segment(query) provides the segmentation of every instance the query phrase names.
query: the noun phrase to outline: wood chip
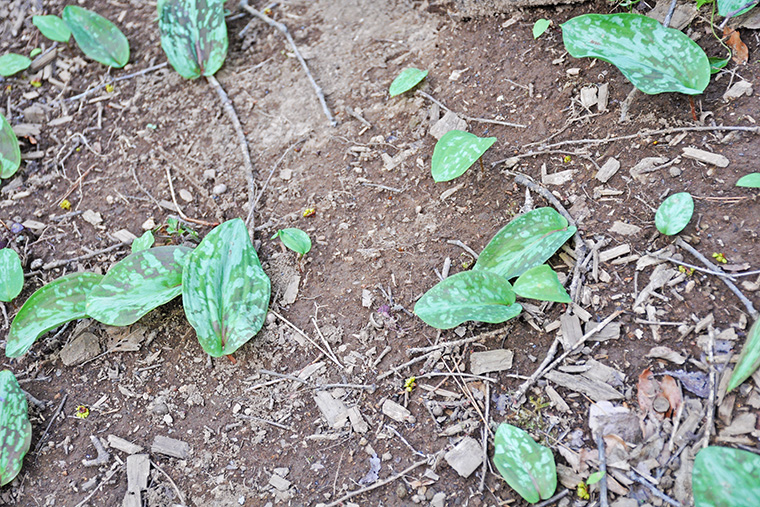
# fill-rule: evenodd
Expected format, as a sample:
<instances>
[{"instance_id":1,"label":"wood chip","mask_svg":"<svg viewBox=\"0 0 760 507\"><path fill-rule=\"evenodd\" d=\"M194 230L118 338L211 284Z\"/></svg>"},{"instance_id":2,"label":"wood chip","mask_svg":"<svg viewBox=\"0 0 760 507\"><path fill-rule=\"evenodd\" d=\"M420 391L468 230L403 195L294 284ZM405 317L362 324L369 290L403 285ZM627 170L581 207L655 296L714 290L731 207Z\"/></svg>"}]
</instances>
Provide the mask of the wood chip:
<instances>
[{"instance_id":1,"label":"wood chip","mask_svg":"<svg viewBox=\"0 0 760 507\"><path fill-rule=\"evenodd\" d=\"M619 322L611 322L605 326L602 330L596 333L587 340L590 341L603 342L609 340L616 340L620 338L621 334L621 327ZM598 327L599 323L594 321L589 321L585 326L585 333L588 333L592 330Z\"/></svg>"},{"instance_id":2,"label":"wood chip","mask_svg":"<svg viewBox=\"0 0 760 507\"><path fill-rule=\"evenodd\" d=\"M683 150L683 155L684 157L708 164L714 165L721 168L726 168L729 164L729 159L722 155L698 149L685 147Z\"/></svg>"},{"instance_id":3,"label":"wood chip","mask_svg":"<svg viewBox=\"0 0 760 507\"><path fill-rule=\"evenodd\" d=\"M122 503L122 507L142 507L142 491L147 489L148 480L150 472L150 460L148 454L137 454L128 456L126 464L128 485L126 493Z\"/></svg>"},{"instance_id":4,"label":"wood chip","mask_svg":"<svg viewBox=\"0 0 760 507\"><path fill-rule=\"evenodd\" d=\"M584 394L595 401L622 399L624 398L623 394L603 382L589 379L581 375L572 375L556 371L550 371L545 376L547 379L561 386L576 392Z\"/></svg>"},{"instance_id":5,"label":"wood chip","mask_svg":"<svg viewBox=\"0 0 760 507\"><path fill-rule=\"evenodd\" d=\"M291 482L283 477L277 474L273 474L270 478L269 483L272 486L276 489L283 492L288 490L291 486Z\"/></svg>"},{"instance_id":6,"label":"wood chip","mask_svg":"<svg viewBox=\"0 0 760 507\"><path fill-rule=\"evenodd\" d=\"M600 262L606 262L610 260L630 253L631 252L631 248L629 244L622 244L604 251L600 252L599 256Z\"/></svg>"},{"instance_id":7,"label":"wood chip","mask_svg":"<svg viewBox=\"0 0 760 507\"><path fill-rule=\"evenodd\" d=\"M100 225L103 221L102 217L101 217L100 213L92 211L90 208L82 213L82 219L94 226Z\"/></svg>"},{"instance_id":8,"label":"wood chip","mask_svg":"<svg viewBox=\"0 0 760 507\"><path fill-rule=\"evenodd\" d=\"M542 164L541 169L541 180L544 185L564 185L568 183L572 180L574 175L578 171L570 169L553 173L547 173L546 164Z\"/></svg>"},{"instance_id":9,"label":"wood chip","mask_svg":"<svg viewBox=\"0 0 760 507\"><path fill-rule=\"evenodd\" d=\"M354 431L358 433L366 433L369 429L368 425L362 416L357 407L351 407L347 412L351 425Z\"/></svg>"},{"instance_id":10,"label":"wood chip","mask_svg":"<svg viewBox=\"0 0 760 507\"><path fill-rule=\"evenodd\" d=\"M180 459L185 459L189 457L191 448L189 444L183 441L164 436L157 435L154 439L153 443L151 447L151 452L154 453L162 454Z\"/></svg>"},{"instance_id":11,"label":"wood chip","mask_svg":"<svg viewBox=\"0 0 760 507\"><path fill-rule=\"evenodd\" d=\"M665 346L658 346L651 349L645 357L650 358L663 359L680 365L686 362L686 358L677 352Z\"/></svg>"},{"instance_id":12,"label":"wood chip","mask_svg":"<svg viewBox=\"0 0 760 507\"><path fill-rule=\"evenodd\" d=\"M757 415L753 413L742 413L735 418L731 424L731 425L723 429L720 433L721 436L731 436L748 434L754 431L757 420Z\"/></svg>"},{"instance_id":13,"label":"wood chip","mask_svg":"<svg viewBox=\"0 0 760 507\"><path fill-rule=\"evenodd\" d=\"M628 224L620 221L615 221L609 231L615 233L628 236L638 234L642 230L641 227L632 224Z\"/></svg>"},{"instance_id":14,"label":"wood chip","mask_svg":"<svg viewBox=\"0 0 760 507\"><path fill-rule=\"evenodd\" d=\"M111 448L119 450L126 453L130 455L135 454L142 452L143 447L128 441L120 437L113 435L108 435L107 439L108 443Z\"/></svg>"},{"instance_id":15,"label":"wood chip","mask_svg":"<svg viewBox=\"0 0 760 507\"><path fill-rule=\"evenodd\" d=\"M562 336L561 337L561 342L564 349L567 350L571 349L580 339L583 335L581 329L580 320L577 315L563 314L560 319Z\"/></svg>"},{"instance_id":16,"label":"wood chip","mask_svg":"<svg viewBox=\"0 0 760 507\"><path fill-rule=\"evenodd\" d=\"M416 419L412 416L411 412L404 407L396 403L389 399L386 399L382 406L382 411L385 415L398 422L402 423L407 422L414 423Z\"/></svg>"},{"instance_id":17,"label":"wood chip","mask_svg":"<svg viewBox=\"0 0 760 507\"><path fill-rule=\"evenodd\" d=\"M469 477L483 462L483 449L480 443L472 437L466 436L455 447L447 452L444 457L448 464L461 476L465 478Z\"/></svg>"},{"instance_id":18,"label":"wood chip","mask_svg":"<svg viewBox=\"0 0 760 507\"><path fill-rule=\"evenodd\" d=\"M459 117L456 113L449 111L429 129L429 134L437 139L439 139L448 132L452 130L457 130L466 131L468 127L467 122Z\"/></svg>"},{"instance_id":19,"label":"wood chip","mask_svg":"<svg viewBox=\"0 0 760 507\"><path fill-rule=\"evenodd\" d=\"M348 409L342 401L334 398L329 392L323 391L319 391L314 395L314 400L327 423L330 427L334 429L342 427L348 419Z\"/></svg>"},{"instance_id":20,"label":"wood chip","mask_svg":"<svg viewBox=\"0 0 760 507\"><path fill-rule=\"evenodd\" d=\"M508 370L512 367L513 355L513 351L506 349L499 349L481 352L472 352L470 359L470 370L475 375L480 375L484 373Z\"/></svg>"},{"instance_id":21,"label":"wood chip","mask_svg":"<svg viewBox=\"0 0 760 507\"><path fill-rule=\"evenodd\" d=\"M616 159L611 157L604 163L595 176L597 180L602 181L600 182L605 183L617 173L621 166L620 162Z\"/></svg>"},{"instance_id":22,"label":"wood chip","mask_svg":"<svg viewBox=\"0 0 760 507\"><path fill-rule=\"evenodd\" d=\"M570 412L570 407L566 402L552 386L548 385L544 388L549 399L552 403L554 407L562 412Z\"/></svg>"}]
</instances>

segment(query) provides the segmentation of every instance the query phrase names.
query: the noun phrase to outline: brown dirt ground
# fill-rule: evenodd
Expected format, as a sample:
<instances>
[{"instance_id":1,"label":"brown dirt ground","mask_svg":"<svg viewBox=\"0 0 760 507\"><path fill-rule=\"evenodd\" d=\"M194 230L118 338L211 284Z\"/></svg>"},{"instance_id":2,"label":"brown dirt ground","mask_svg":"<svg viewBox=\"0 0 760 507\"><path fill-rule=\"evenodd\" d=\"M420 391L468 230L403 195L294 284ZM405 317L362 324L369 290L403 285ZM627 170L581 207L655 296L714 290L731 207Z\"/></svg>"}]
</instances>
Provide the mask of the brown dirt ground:
<instances>
[{"instance_id":1,"label":"brown dirt ground","mask_svg":"<svg viewBox=\"0 0 760 507\"><path fill-rule=\"evenodd\" d=\"M630 123L618 123L620 104L632 87L613 66L600 62L566 56L557 24L581 13L614 11L606 2L524 11L517 23L502 27L515 13L458 21L424 2L282 1L272 15L290 27L340 124L330 127L300 66L280 33L245 15L229 20L230 51L218 78L230 96L244 126L260 185L287 148L303 140L283 158L256 211L258 252L273 283L273 308L310 335L317 335L312 317L348 369L342 371L275 318L231 360L207 361L176 301L156 310L127 331L89 326L105 349L133 331L143 340L138 351L108 353L82 366L63 366L58 353L75 336L74 326L40 339L22 360L4 362L42 406L30 406L34 450L64 394L69 398L38 451L29 453L17 480L0 492L0 500L15 505L76 505L101 483L89 505L117 505L128 488L123 466L84 467L81 462L95 454L89 435L117 435L149 449L157 434L187 441L193 452L184 460L154 454L150 456L175 482L189 505L314 505L353 489L369 469L367 446L383 457L380 478L394 475L420 458L383 426L390 423L421 453L432 455L457 438L438 436L439 428L423 405L424 388L404 395L403 378L446 367L436 362L376 381L376 376L409 359L405 349L460 337L450 331L439 334L408 313L420 295L434 285L445 257L453 259L452 274L473 260L448 240L457 239L477 251L520 210L525 193L495 161L526 152L525 144L543 140L584 114L577 99L583 85L609 83L609 112L575 121L552 141L626 135L649 129L695 125L688 99L679 93L637 97L632 106ZM101 90L82 100L53 104L53 100L163 61L153 2L79 2L118 22L132 45L129 67L111 71L83 58L76 46L62 48L51 77L34 89L26 78L6 78L1 97L12 123L42 123L40 133L22 139L22 152L43 154L25 161L18 177L2 183L0 217L4 224L33 220L44 224L12 238L30 275L21 296L6 308L11 316L35 289L69 271L103 271L126 254L126 248L44 272L38 264L79 256L114 244L109 234L124 228L138 235L147 219L161 225L172 212L153 201L171 202L165 169L171 168L174 186L192 193L192 202L180 201L186 216L215 222L245 215L248 198L239 145L217 97L205 80L187 81L168 68L117 83L112 94ZM690 132L682 139L649 135L589 147L585 157L555 153L523 158L515 169L539 179L542 163L551 172L576 168L572 182L551 189L580 221L583 238L611 238L610 247L626 243L637 255L672 242L655 231L652 212L665 194L688 190L697 198L695 217L684 232L703 253L723 252L732 264L760 265L758 194L733 187L739 176L756 170L760 147L752 133ZM634 295L649 279L630 264L602 264L611 281L585 280L583 306L597 321L622 308L622 339L596 345L592 356L626 374L626 396L635 397L635 379L646 366L664 366L643 356L653 345L666 345L698 359L702 354L693 335L681 340L675 327L663 327L659 344L631 310ZM397 73L407 65L431 70L422 88L458 113L526 124L526 130L469 121L470 132L499 138L483 162L452 183L434 184L428 170L435 140L428 135L432 105L417 95L388 98L387 87ZM494 474L487 474L485 493L478 492L481 470L464 480L442 462L438 481L426 481L421 471L355 499L361 505L408 505L413 494L446 493L446 505L503 505L504 500L522 501ZM751 63L715 77L695 105L704 125L753 125L760 116L756 95L726 102L720 99L730 83L740 77L758 84L758 33L745 32ZM717 326L740 328L744 307L716 278L694 274L695 289L678 299L654 300L662 320L687 321L714 312ZM439 360L465 368L470 351L507 347L516 353L511 374L530 375L543 358L555 335L534 329L521 316L496 337L448 353ZM376 390L345 389L332 393L360 410L370 428L366 434L330 429L319 415L311 384L376 384ZM627 170L644 157L679 155L685 145L718 152L732 162L722 170L684 159L677 177L662 168L643 182L630 178ZM536 425L555 437L585 425L589 400L558 387L571 404L571 414L544 407ZM305 229L315 242L303 265L268 238L284 225ZM42 44L28 10L17 38L5 22L0 50L25 53ZM154 471L149 483L148 506L181 503L166 476ZM606 186L623 193L599 198L595 166L613 156L623 165ZM379 410L385 398L408 404L416 423L395 424ZM69 188L72 210L100 212L102 224L95 226L56 207ZM259 370L295 375L317 360L326 363L303 385ZM708 51L719 51L702 18L688 29ZM274 468L287 467L291 488L283 493L268 485ZM497 373L493 396L513 392L521 380ZM530 33L534 19L551 18L556 26L536 41ZM633 237L608 232L615 219L642 227ZM444 412L449 422L478 416L468 406ZM556 304L535 320L539 327L557 319L565 309ZM492 421L526 421L525 415L491 409ZM460 389L448 378L419 381L453 391ZM469 336L500 327L469 324L460 329ZM288 299L287 284L301 276L296 299ZM360 112L373 126L367 130L345 108ZM59 14L65 2L48 1L45 12ZM77 404L91 408L87 419L73 417ZM361 305L365 288L375 297L370 308ZM377 312L385 304L399 305L388 317ZM220 183L228 187L220 196L211 191ZM386 346L391 350L378 364L375 360ZM469 431L479 440L482 424ZM445 200L442 192L462 186ZM551 264L567 273L561 259ZM278 422L284 430L255 418Z\"/></svg>"}]
</instances>

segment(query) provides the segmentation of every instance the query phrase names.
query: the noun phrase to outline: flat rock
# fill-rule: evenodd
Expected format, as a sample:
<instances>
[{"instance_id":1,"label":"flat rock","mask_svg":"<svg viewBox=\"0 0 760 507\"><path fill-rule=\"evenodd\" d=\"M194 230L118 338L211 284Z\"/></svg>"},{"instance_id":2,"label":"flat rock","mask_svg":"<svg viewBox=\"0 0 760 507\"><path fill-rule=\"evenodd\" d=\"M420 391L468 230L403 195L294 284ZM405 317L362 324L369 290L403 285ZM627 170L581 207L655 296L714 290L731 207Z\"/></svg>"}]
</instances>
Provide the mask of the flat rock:
<instances>
[{"instance_id":1,"label":"flat rock","mask_svg":"<svg viewBox=\"0 0 760 507\"><path fill-rule=\"evenodd\" d=\"M353 430L359 433L366 433L369 429L368 425L362 416L357 407L353 407L349 409L347 413Z\"/></svg>"},{"instance_id":2,"label":"flat rock","mask_svg":"<svg viewBox=\"0 0 760 507\"><path fill-rule=\"evenodd\" d=\"M683 157L699 161L704 163L713 165L722 168L729 166L729 159L722 155L713 153L703 150L685 147L683 150Z\"/></svg>"},{"instance_id":3,"label":"flat rock","mask_svg":"<svg viewBox=\"0 0 760 507\"><path fill-rule=\"evenodd\" d=\"M445 115L432 126L429 131L430 135L438 139L439 139L448 132L452 130L459 130L466 131L468 126L467 122L451 111L447 111Z\"/></svg>"},{"instance_id":4,"label":"flat rock","mask_svg":"<svg viewBox=\"0 0 760 507\"><path fill-rule=\"evenodd\" d=\"M96 357L101 351L99 340L94 334L87 332L83 332L73 340L64 346L59 354L64 365L69 366L77 365Z\"/></svg>"},{"instance_id":5,"label":"flat rock","mask_svg":"<svg viewBox=\"0 0 760 507\"><path fill-rule=\"evenodd\" d=\"M348 419L348 410L345 404L340 400L334 398L329 392L323 391L319 391L314 395L314 400L323 416L330 427L335 429L343 426Z\"/></svg>"},{"instance_id":6,"label":"flat rock","mask_svg":"<svg viewBox=\"0 0 760 507\"><path fill-rule=\"evenodd\" d=\"M616 322L609 322L604 328L587 339L590 341L603 342L609 340L616 340L620 338L621 334L621 330L620 323ZM599 323L592 321L586 322L585 329L586 333L598 327Z\"/></svg>"},{"instance_id":7,"label":"flat rock","mask_svg":"<svg viewBox=\"0 0 760 507\"><path fill-rule=\"evenodd\" d=\"M113 435L108 435L107 440L110 447L124 452L130 455L140 453L143 449L143 447L128 441L120 437Z\"/></svg>"},{"instance_id":8,"label":"flat rock","mask_svg":"<svg viewBox=\"0 0 760 507\"><path fill-rule=\"evenodd\" d=\"M742 80L735 83L726 91L722 97L724 101L734 100L741 97L745 95L750 96L753 94L753 87L750 81Z\"/></svg>"},{"instance_id":9,"label":"flat rock","mask_svg":"<svg viewBox=\"0 0 760 507\"><path fill-rule=\"evenodd\" d=\"M617 159L610 157L602 166L599 170L596 175L596 179L604 183L605 183L613 176L617 173L620 168L621 164Z\"/></svg>"},{"instance_id":10,"label":"flat rock","mask_svg":"<svg viewBox=\"0 0 760 507\"><path fill-rule=\"evenodd\" d=\"M483 449L480 443L473 438L468 436L463 438L455 447L447 452L444 457L448 464L461 476L467 478L483 463Z\"/></svg>"},{"instance_id":11,"label":"flat rock","mask_svg":"<svg viewBox=\"0 0 760 507\"><path fill-rule=\"evenodd\" d=\"M82 219L94 226L100 225L103 221L102 217L99 213L89 209L82 212Z\"/></svg>"},{"instance_id":12,"label":"flat rock","mask_svg":"<svg viewBox=\"0 0 760 507\"><path fill-rule=\"evenodd\" d=\"M291 487L291 482L283 477L277 474L273 474L270 478L269 483L271 485L275 488L280 491L286 491Z\"/></svg>"},{"instance_id":13,"label":"flat rock","mask_svg":"<svg viewBox=\"0 0 760 507\"><path fill-rule=\"evenodd\" d=\"M398 422L402 423L406 422L415 423L415 418L411 414L411 412L404 407L396 403L389 399L386 399L382 406L382 411L385 415Z\"/></svg>"},{"instance_id":14,"label":"flat rock","mask_svg":"<svg viewBox=\"0 0 760 507\"><path fill-rule=\"evenodd\" d=\"M495 350L480 352L472 352L470 359L470 367L471 371L474 375L478 375L489 372L502 371L512 368L513 354L512 350L502 349Z\"/></svg>"},{"instance_id":15,"label":"flat rock","mask_svg":"<svg viewBox=\"0 0 760 507\"><path fill-rule=\"evenodd\" d=\"M183 441L164 436L157 435L154 439L151 449L151 453L157 453L181 459L186 459L190 454L190 445Z\"/></svg>"}]
</instances>

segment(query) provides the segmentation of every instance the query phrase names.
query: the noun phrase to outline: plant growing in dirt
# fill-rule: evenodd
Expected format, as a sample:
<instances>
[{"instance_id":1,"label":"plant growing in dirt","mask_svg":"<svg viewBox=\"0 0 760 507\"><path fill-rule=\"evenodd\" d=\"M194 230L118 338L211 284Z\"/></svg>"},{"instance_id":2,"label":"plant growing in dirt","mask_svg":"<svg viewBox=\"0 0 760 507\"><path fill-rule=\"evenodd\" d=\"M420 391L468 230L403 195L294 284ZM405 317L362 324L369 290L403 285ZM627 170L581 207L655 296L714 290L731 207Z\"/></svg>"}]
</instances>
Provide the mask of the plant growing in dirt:
<instances>
[{"instance_id":1,"label":"plant growing in dirt","mask_svg":"<svg viewBox=\"0 0 760 507\"><path fill-rule=\"evenodd\" d=\"M53 15L43 15L41 16L33 16L32 23L39 29L43 36L54 41L64 43L68 43L72 34L71 30L63 20L57 16Z\"/></svg>"},{"instance_id":2,"label":"plant growing in dirt","mask_svg":"<svg viewBox=\"0 0 760 507\"><path fill-rule=\"evenodd\" d=\"M13 480L22 468L23 459L30 447L32 430L28 415L28 410L26 397L12 372L8 370L2 370L0 376L0 486L4 486Z\"/></svg>"},{"instance_id":3,"label":"plant growing in dirt","mask_svg":"<svg viewBox=\"0 0 760 507\"><path fill-rule=\"evenodd\" d=\"M451 130L442 136L435 145L431 163L431 170L434 181L439 182L449 181L458 177L465 173L496 141L495 137L482 138L470 133L458 130Z\"/></svg>"},{"instance_id":4,"label":"plant growing in dirt","mask_svg":"<svg viewBox=\"0 0 760 507\"><path fill-rule=\"evenodd\" d=\"M13 250L9 248L0 248L0 302L10 302L20 293L23 286L23 271L18 254Z\"/></svg>"},{"instance_id":5,"label":"plant growing in dirt","mask_svg":"<svg viewBox=\"0 0 760 507\"><path fill-rule=\"evenodd\" d=\"M269 279L264 272L241 219L233 219L214 228L194 250L183 246L161 246L135 252L113 265L105 276L86 272L66 275L40 288L24 304L14 319L7 339L6 357L19 357L28 351L39 336L69 321L89 317L109 325L120 326L130 325L155 308L182 294L186 317L196 331L200 344L206 352L215 357L231 354L255 335L262 327L268 306L271 289Z\"/></svg>"},{"instance_id":6,"label":"plant growing in dirt","mask_svg":"<svg viewBox=\"0 0 760 507\"><path fill-rule=\"evenodd\" d=\"M547 19L541 18L536 21L533 26L532 33L535 40L542 35L549 28L553 21Z\"/></svg>"},{"instance_id":7,"label":"plant growing in dirt","mask_svg":"<svg viewBox=\"0 0 760 507\"><path fill-rule=\"evenodd\" d=\"M271 239L280 238L284 246L302 256L310 251L312 245L311 240L307 233L297 228L289 228L287 229L279 230L273 235Z\"/></svg>"},{"instance_id":8,"label":"plant growing in dirt","mask_svg":"<svg viewBox=\"0 0 760 507\"><path fill-rule=\"evenodd\" d=\"M694 463L692 477L692 487L695 507L741 507L753 505L760 505L760 488L757 481L760 476L760 456L748 451L724 447L710 446L698 451Z\"/></svg>"},{"instance_id":9,"label":"plant growing in dirt","mask_svg":"<svg viewBox=\"0 0 760 507\"><path fill-rule=\"evenodd\" d=\"M494 437L494 464L506 482L528 502L533 503L550 498L554 494L557 484L557 477L555 459L550 449L537 443L527 432L511 424L501 423L498 428Z\"/></svg>"},{"instance_id":10,"label":"plant growing in dirt","mask_svg":"<svg viewBox=\"0 0 760 507\"><path fill-rule=\"evenodd\" d=\"M131 251L134 253L146 250L152 247L155 242L154 234L150 230L143 233L140 237L133 240L131 247Z\"/></svg>"},{"instance_id":11,"label":"plant growing in dirt","mask_svg":"<svg viewBox=\"0 0 760 507\"><path fill-rule=\"evenodd\" d=\"M682 192L671 195L662 202L655 214L655 224L657 228L662 234L669 235L674 235L682 231L692 218L694 210L694 202L692 196L687 192Z\"/></svg>"},{"instance_id":12,"label":"plant growing in dirt","mask_svg":"<svg viewBox=\"0 0 760 507\"><path fill-rule=\"evenodd\" d=\"M520 314L522 306L515 302L517 295L539 300L569 303L571 299L560 283L556 273L548 266L542 266L576 231L555 209L546 207L536 209L515 218L495 235L481 253L473 269L456 274L441 281L420 298L415 305L413 312L429 325L439 329L449 329L467 321L494 323L504 322ZM513 287L508 280L518 277Z\"/></svg>"},{"instance_id":13,"label":"plant growing in dirt","mask_svg":"<svg viewBox=\"0 0 760 507\"><path fill-rule=\"evenodd\" d=\"M12 177L16 172L20 166L21 160L21 155L18 140L11 126L2 114L0 114L0 179L4 179Z\"/></svg>"},{"instance_id":14,"label":"plant growing in dirt","mask_svg":"<svg viewBox=\"0 0 760 507\"><path fill-rule=\"evenodd\" d=\"M15 75L17 73L27 69L31 65L32 60L26 56L14 53L7 53L0 57L0 76L7 77Z\"/></svg>"},{"instance_id":15,"label":"plant growing in dirt","mask_svg":"<svg viewBox=\"0 0 760 507\"><path fill-rule=\"evenodd\" d=\"M736 186L740 187L755 188L760 188L760 173L750 173L744 176L743 176L737 181Z\"/></svg>"},{"instance_id":16,"label":"plant growing in dirt","mask_svg":"<svg viewBox=\"0 0 760 507\"><path fill-rule=\"evenodd\" d=\"M389 91L391 98L410 90L420 83L428 74L429 71L425 70L425 71L415 68L405 68L394 80L389 87Z\"/></svg>"}]
</instances>

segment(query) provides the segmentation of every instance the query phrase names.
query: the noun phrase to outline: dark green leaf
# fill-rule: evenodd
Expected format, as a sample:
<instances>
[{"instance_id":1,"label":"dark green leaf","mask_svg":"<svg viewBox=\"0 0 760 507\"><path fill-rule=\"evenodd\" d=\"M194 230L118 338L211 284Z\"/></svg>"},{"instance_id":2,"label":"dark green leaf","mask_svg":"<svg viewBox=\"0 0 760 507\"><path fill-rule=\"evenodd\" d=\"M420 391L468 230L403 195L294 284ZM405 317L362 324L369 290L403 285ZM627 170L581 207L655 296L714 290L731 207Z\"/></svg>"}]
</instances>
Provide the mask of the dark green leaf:
<instances>
[{"instance_id":1,"label":"dark green leaf","mask_svg":"<svg viewBox=\"0 0 760 507\"><path fill-rule=\"evenodd\" d=\"M534 23L532 31L534 39L536 39L544 33L548 29L551 24L550 20L545 19L541 18L543 19L539 19Z\"/></svg>"},{"instance_id":2,"label":"dark green leaf","mask_svg":"<svg viewBox=\"0 0 760 507\"><path fill-rule=\"evenodd\" d=\"M9 302L13 300L22 290L24 278L23 271L18 254L13 250L9 248L2 248L0 251L0 301Z\"/></svg>"},{"instance_id":3,"label":"dark green leaf","mask_svg":"<svg viewBox=\"0 0 760 507\"><path fill-rule=\"evenodd\" d=\"M662 202L655 215L655 224L657 228L662 234L669 235L675 235L684 229L692 217L694 209L694 200L688 192L682 192L671 195Z\"/></svg>"},{"instance_id":4,"label":"dark green leaf","mask_svg":"<svg viewBox=\"0 0 760 507\"><path fill-rule=\"evenodd\" d=\"M180 246L163 246L133 253L112 266L101 282L91 290L87 296L86 315L108 325L117 326L130 325L155 308L166 303L181 293L183 267L192 249Z\"/></svg>"},{"instance_id":5,"label":"dark green leaf","mask_svg":"<svg viewBox=\"0 0 760 507\"><path fill-rule=\"evenodd\" d=\"M312 244L309 235L302 230L295 228L290 228L282 230L278 230L272 238L273 239L279 237L282 242L286 247L295 252L304 255L310 251Z\"/></svg>"},{"instance_id":6,"label":"dark green leaf","mask_svg":"<svg viewBox=\"0 0 760 507\"><path fill-rule=\"evenodd\" d=\"M396 77L390 86L389 91L391 97L394 97L411 89L423 80L428 74L427 70L424 71L416 68L406 68Z\"/></svg>"},{"instance_id":7,"label":"dark green leaf","mask_svg":"<svg viewBox=\"0 0 760 507\"><path fill-rule=\"evenodd\" d=\"M710 70L711 74L716 74L727 65L730 60L730 58L707 57L710 64Z\"/></svg>"},{"instance_id":8,"label":"dark green leaf","mask_svg":"<svg viewBox=\"0 0 760 507\"><path fill-rule=\"evenodd\" d=\"M760 366L760 320L758 320L752 326L748 334L742 350L727 387L727 391L731 391L740 385L756 371Z\"/></svg>"},{"instance_id":9,"label":"dark green leaf","mask_svg":"<svg viewBox=\"0 0 760 507\"><path fill-rule=\"evenodd\" d=\"M64 43L68 42L71 36L71 31L63 20L57 16L53 15L46 15L42 16L33 16L32 21L35 26L39 29L43 36L51 40Z\"/></svg>"},{"instance_id":10,"label":"dark green leaf","mask_svg":"<svg viewBox=\"0 0 760 507\"><path fill-rule=\"evenodd\" d=\"M233 219L214 228L190 255L183 274L182 289L183 303L187 319L195 329L200 344L207 353L215 357L231 354L254 336L262 327L269 303L271 288L269 279L261 268L256 252L251 244L245 225L241 219Z\"/></svg>"},{"instance_id":11,"label":"dark green leaf","mask_svg":"<svg viewBox=\"0 0 760 507\"><path fill-rule=\"evenodd\" d=\"M63 10L63 20L72 33L77 44L86 56L102 64L117 68L121 68L128 62L130 53L129 44L125 36L112 22L96 13L78 6L68 5Z\"/></svg>"},{"instance_id":12,"label":"dark green leaf","mask_svg":"<svg viewBox=\"0 0 760 507\"><path fill-rule=\"evenodd\" d=\"M0 76L8 77L27 69L32 63L31 59L25 56L13 53L8 53L0 57Z\"/></svg>"},{"instance_id":13,"label":"dark green leaf","mask_svg":"<svg viewBox=\"0 0 760 507\"><path fill-rule=\"evenodd\" d=\"M760 505L760 455L743 450L723 447L711 446L700 450L697 454L694 463L692 477L692 487L695 507L747 507Z\"/></svg>"},{"instance_id":14,"label":"dark green leaf","mask_svg":"<svg viewBox=\"0 0 760 507\"><path fill-rule=\"evenodd\" d=\"M159 0L158 5L159 26L162 47L172 67L185 78L194 79L200 76L209 76L215 74L224 62L228 47L228 38L224 15L223 0Z\"/></svg>"},{"instance_id":15,"label":"dark green leaf","mask_svg":"<svg viewBox=\"0 0 760 507\"><path fill-rule=\"evenodd\" d=\"M4 486L13 480L22 468L23 459L30 447L32 432L32 428L28 418L28 410L26 397L12 372L4 369L0 374L0 486Z\"/></svg>"},{"instance_id":16,"label":"dark green leaf","mask_svg":"<svg viewBox=\"0 0 760 507\"><path fill-rule=\"evenodd\" d=\"M131 246L131 250L133 253L149 249L154 244L155 240L153 235L151 231L146 231L142 236L134 240Z\"/></svg>"},{"instance_id":17,"label":"dark green leaf","mask_svg":"<svg viewBox=\"0 0 760 507\"><path fill-rule=\"evenodd\" d=\"M57 279L37 290L24 304L13 321L8 335L5 353L7 357L18 357L26 353L31 347L36 339L46 332L70 321L86 317L85 308L86 295L102 280L103 276L93 273L81 272L67 275Z\"/></svg>"},{"instance_id":18,"label":"dark green leaf","mask_svg":"<svg viewBox=\"0 0 760 507\"><path fill-rule=\"evenodd\" d=\"M440 329L449 329L467 321L474 321L492 323L501 323L519 315L522 309L520 305L515 303L515 295L508 281L502 277L489 271L466 271L451 276L438 283L417 301L414 308L414 313L430 326Z\"/></svg>"},{"instance_id":19,"label":"dark green leaf","mask_svg":"<svg viewBox=\"0 0 760 507\"><path fill-rule=\"evenodd\" d=\"M551 450L536 443L528 433L518 427L503 423L498 427L494 440L494 455L493 462L507 483L528 502L533 503L550 498L556 489L557 477L555 461Z\"/></svg>"},{"instance_id":20,"label":"dark green leaf","mask_svg":"<svg viewBox=\"0 0 760 507\"><path fill-rule=\"evenodd\" d=\"M552 208L545 207L536 209L515 218L495 235L480 255L474 268L476 270L491 270L508 279L519 276L531 268L542 264L554 254L577 230L574 226L569 227L567 220Z\"/></svg>"},{"instance_id":21,"label":"dark green leaf","mask_svg":"<svg viewBox=\"0 0 760 507\"><path fill-rule=\"evenodd\" d=\"M719 15L724 17L730 14L743 7L748 3L747 0L717 0L718 10ZM752 6L747 8L740 11L734 15L734 17L747 12L754 7Z\"/></svg>"},{"instance_id":22,"label":"dark green leaf","mask_svg":"<svg viewBox=\"0 0 760 507\"><path fill-rule=\"evenodd\" d=\"M648 94L656 94L666 92L679 92L692 95L702 93L708 84L710 76L710 66L706 55L700 47L681 31L664 27L655 19L639 14L620 13L607 15L599 14L588 14L573 18L562 25L564 44L569 53L576 58L595 57L613 64L641 91Z\"/></svg>"},{"instance_id":23,"label":"dark green leaf","mask_svg":"<svg viewBox=\"0 0 760 507\"><path fill-rule=\"evenodd\" d=\"M743 187L756 188L760 188L760 173L750 173L740 178L737 182L735 186Z\"/></svg>"},{"instance_id":24,"label":"dark green leaf","mask_svg":"<svg viewBox=\"0 0 760 507\"><path fill-rule=\"evenodd\" d=\"M442 136L435 145L431 163L433 180L437 182L449 181L464 174L496 141L495 137L482 138L466 132L457 130L451 130Z\"/></svg>"},{"instance_id":25,"label":"dark green leaf","mask_svg":"<svg viewBox=\"0 0 760 507\"><path fill-rule=\"evenodd\" d=\"M563 303L569 303L573 302L560 282L557 274L550 266L543 264L532 268L523 273L514 283L513 289L516 294L522 297L545 301L549 301Z\"/></svg>"},{"instance_id":26,"label":"dark green leaf","mask_svg":"<svg viewBox=\"0 0 760 507\"><path fill-rule=\"evenodd\" d=\"M9 178L14 175L20 166L21 158L20 150L18 140L11 126L2 114L0 114L0 179Z\"/></svg>"}]
</instances>

